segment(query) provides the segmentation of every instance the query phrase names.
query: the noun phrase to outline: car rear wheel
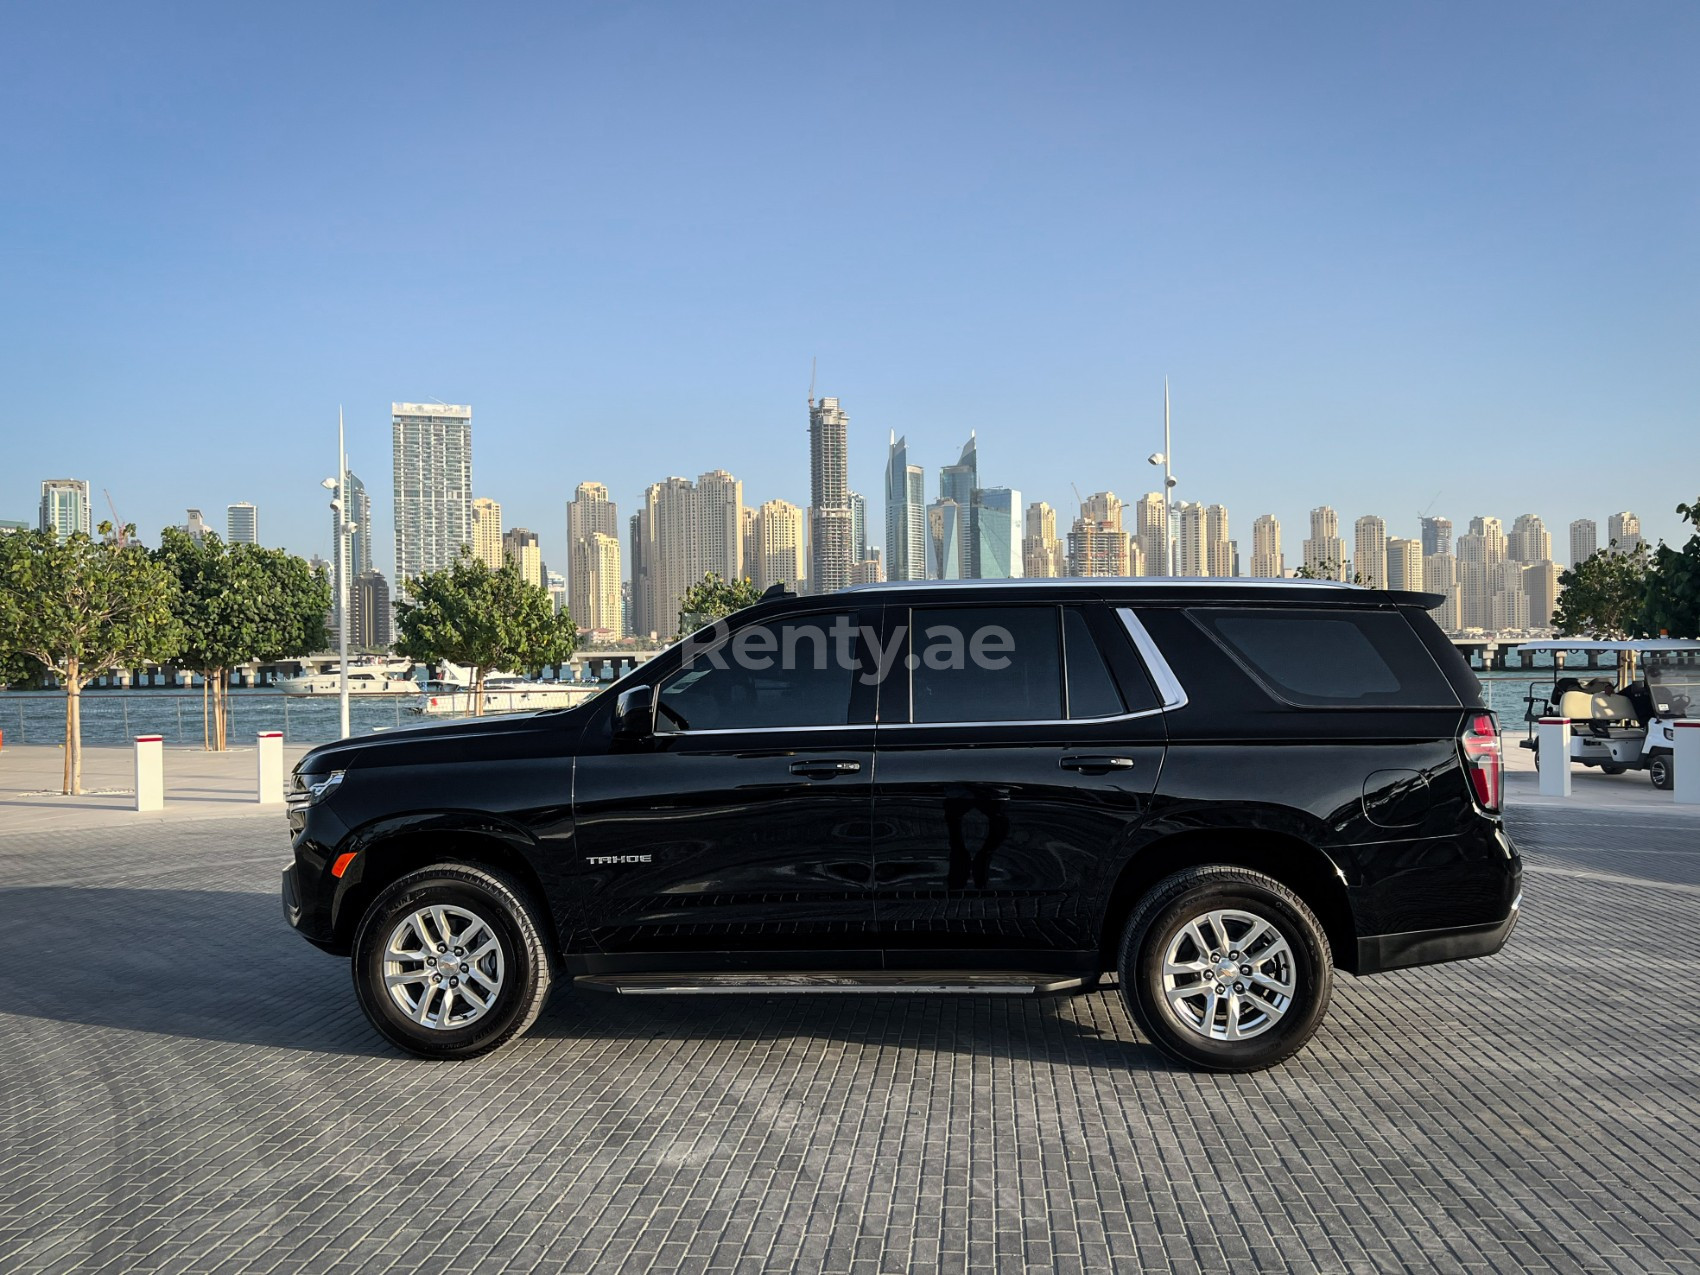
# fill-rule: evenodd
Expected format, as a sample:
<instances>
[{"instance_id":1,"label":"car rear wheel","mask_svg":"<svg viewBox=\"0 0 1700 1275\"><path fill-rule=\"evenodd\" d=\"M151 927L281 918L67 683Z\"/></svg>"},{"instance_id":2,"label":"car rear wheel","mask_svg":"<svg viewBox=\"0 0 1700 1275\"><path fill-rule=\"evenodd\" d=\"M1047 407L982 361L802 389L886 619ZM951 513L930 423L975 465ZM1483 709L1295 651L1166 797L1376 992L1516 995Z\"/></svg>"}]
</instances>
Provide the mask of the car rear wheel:
<instances>
[{"instance_id":1,"label":"car rear wheel","mask_svg":"<svg viewBox=\"0 0 1700 1275\"><path fill-rule=\"evenodd\" d=\"M1241 868L1219 865L1188 869L1160 881L1142 900L1125 928L1118 973L1128 1008L1140 1030L1165 1054L1204 1070L1232 1072L1260 1070L1285 1060L1307 1043L1325 1015L1331 991L1331 957L1326 935L1314 914L1296 894L1268 876Z\"/></svg>"},{"instance_id":2,"label":"car rear wheel","mask_svg":"<svg viewBox=\"0 0 1700 1275\"><path fill-rule=\"evenodd\" d=\"M398 1047L424 1057L440 1059L468 1058L491 1051L526 1030L540 1013L550 990L550 968L540 920L520 883L492 868L443 862L411 873L390 884L369 905L356 931L352 959L355 988L362 1008L377 1031Z\"/></svg>"}]
</instances>

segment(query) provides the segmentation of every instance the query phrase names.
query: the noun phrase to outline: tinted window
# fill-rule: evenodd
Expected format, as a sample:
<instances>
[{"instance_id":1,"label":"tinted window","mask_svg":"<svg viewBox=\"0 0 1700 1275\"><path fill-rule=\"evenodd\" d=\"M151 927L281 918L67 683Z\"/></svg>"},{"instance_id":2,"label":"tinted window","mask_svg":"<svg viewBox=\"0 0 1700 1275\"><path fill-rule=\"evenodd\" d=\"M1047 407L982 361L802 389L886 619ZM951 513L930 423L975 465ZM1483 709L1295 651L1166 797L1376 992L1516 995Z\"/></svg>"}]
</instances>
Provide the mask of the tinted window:
<instances>
[{"instance_id":1,"label":"tinted window","mask_svg":"<svg viewBox=\"0 0 1700 1275\"><path fill-rule=\"evenodd\" d=\"M1068 706L1068 717L1087 718L1117 715L1125 710L1121 696L1100 651L1089 630L1086 618L1080 611L1068 607L1063 614Z\"/></svg>"},{"instance_id":2,"label":"tinted window","mask_svg":"<svg viewBox=\"0 0 1700 1275\"><path fill-rule=\"evenodd\" d=\"M1283 698L1298 704L1333 705L1404 705L1455 706L1458 702L1451 687L1406 620L1394 612L1196 609L1189 614Z\"/></svg>"},{"instance_id":3,"label":"tinted window","mask_svg":"<svg viewBox=\"0 0 1700 1275\"><path fill-rule=\"evenodd\" d=\"M911 614L910 648L913 721L926 723L1055 720L1063 718L1059 612L1055 606L968 608L916 608Z\"/></svg>"},{"instance_id":4,"label":"tinted window","mask_svg":"<svg viewBox=\"0 0 1700 1275\"><path fill-rule=\"evenodd\" d=\"M661 731L747 729L799 726L845 725L849 720L853 681L857 673L855 640L841 641L834 623L854 624L849 616L821 615L745 626L713 650L696 654L663 684L658 702L657 729Z\"/></svg>"}]
</instances>

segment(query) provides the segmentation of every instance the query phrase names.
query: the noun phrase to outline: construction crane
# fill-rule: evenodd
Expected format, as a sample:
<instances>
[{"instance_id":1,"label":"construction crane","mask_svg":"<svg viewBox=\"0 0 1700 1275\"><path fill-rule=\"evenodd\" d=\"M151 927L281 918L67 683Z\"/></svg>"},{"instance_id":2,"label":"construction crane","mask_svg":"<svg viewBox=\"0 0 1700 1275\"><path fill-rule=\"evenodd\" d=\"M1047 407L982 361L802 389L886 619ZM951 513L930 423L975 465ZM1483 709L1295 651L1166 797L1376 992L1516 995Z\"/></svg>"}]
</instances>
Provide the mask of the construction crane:
<instances>
[{"instance_id":1,"label":"construction crane","mask_svg":"<svg viewBox=\"0 0 1700 1275\"><path fill-rule=\"evenodd\" d=\"M1423 521L1432 509L1443 489L1436 492L1426 506L1417 513L1419 538L1421 534L1421 526Z\"/></svg>"},{"instance_id":2,"label":"construction crane","mask_svg":"<svg viewBox=\"0 0 1700 1275\"><path fill-rule=\"evenodd\" d=\"M127 542L126 527L117 510L109 489L103 489L103 493L112 515L115 543L120 547L124 547Z\"/></svg>"},{"instance_id":3,"label":"construction crane","mask_svg":"<svg viewBox=\"0 0 1700 1275\"><path fill-rule=\"evenodd\" d=\"M1084 517L1084 501L1078 488L1078 484L1071 481L1071 487L1076 498L1077 510L1077 516Z\"/></svg>"},{"instance_id":4,"label":"construction crane","mask_svg":"<svg viewBox=\"0 0 1700 1275\"><path fill-rule=\"evenodd\" d=\"M808 405L811 413L814 407L815 401L816 369L816 359L811 357L811 376L808 397Z\"/></svg>"}]
</instances>

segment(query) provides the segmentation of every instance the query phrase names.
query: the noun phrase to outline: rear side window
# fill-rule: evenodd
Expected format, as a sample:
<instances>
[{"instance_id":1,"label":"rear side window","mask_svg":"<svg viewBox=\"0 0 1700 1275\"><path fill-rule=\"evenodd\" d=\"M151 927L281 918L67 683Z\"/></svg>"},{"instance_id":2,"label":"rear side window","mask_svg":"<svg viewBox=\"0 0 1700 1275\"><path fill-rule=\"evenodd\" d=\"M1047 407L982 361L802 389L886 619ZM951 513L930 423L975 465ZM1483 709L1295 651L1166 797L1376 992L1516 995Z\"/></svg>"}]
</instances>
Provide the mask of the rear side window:
<instances>
[{"instance_id":1,"label":"rear side window","mask_svg":"<svg viewBox=\"0 0 1700 1275\"><path fill-rule=\"evenodd\" d=\"M1188 614L1280 698L1299 705L1334 706L1458 706L1458 697L1410 624L1397 612L1197 608Z\"/></svg>"},{"instance_id":2,"label":"rear side window","mask_svg":"<svg viewBox=\"0 0 1700 1275\"><path fill-rule=\"evenodd\" d=\"M1091 634L1086 618L1079 610L1071 607L1064 610L1064 649L1066 668L1068 715L1072 720L1119 715L1125 711L1124 703L1101 653Z\"/></svg>"}]
</instances>

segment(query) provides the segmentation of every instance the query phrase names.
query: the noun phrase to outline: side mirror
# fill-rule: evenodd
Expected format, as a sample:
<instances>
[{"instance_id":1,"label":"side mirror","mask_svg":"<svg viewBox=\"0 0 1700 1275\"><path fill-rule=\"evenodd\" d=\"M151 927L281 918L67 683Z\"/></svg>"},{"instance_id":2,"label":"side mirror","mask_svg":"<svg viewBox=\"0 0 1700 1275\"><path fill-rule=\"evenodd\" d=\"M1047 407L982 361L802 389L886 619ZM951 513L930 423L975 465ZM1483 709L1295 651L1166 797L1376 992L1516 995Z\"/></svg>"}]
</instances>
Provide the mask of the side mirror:
<instances>
[{"instance_id":1,"label":"side mirror","mask_svg":"<svg viewBox=\"0 0 1700 1275\"><path fill-rule=\"evenodd\" d=\"M614 738L624 740L641 740L650 738L654 733L656 709L656 691L653 686L639 685L623 691L617 699L612 720L612 729Z\"/></svg>"}]
</instances>

